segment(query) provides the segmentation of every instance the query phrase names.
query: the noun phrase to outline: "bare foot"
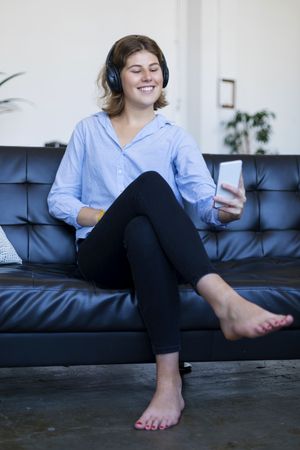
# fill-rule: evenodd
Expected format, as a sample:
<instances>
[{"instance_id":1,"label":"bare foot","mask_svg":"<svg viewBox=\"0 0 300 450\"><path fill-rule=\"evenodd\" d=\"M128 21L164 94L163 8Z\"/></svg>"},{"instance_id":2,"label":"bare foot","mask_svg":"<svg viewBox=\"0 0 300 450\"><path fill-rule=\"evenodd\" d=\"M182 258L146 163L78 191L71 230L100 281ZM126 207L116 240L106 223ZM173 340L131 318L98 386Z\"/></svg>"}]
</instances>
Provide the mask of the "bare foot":
<instances>
[{"instance_id":1,"label":"bare foot","mask_svg":"<svg viewBox=\"0 0 300 450\"><path fill-rule=\"evenodd\" d=\"M156 391L149 405L140 418L136 422L134 426L139 430L163 430L172 426L176 425L179 421L181 413L184 408L184 401L181 392L182 384L180 376L176 381L169 381L158 384Z\"/></svg>"},{"instance_id":2,"label":"bare foot","mask_svg":"<svg viewBox=\"0 0 300 450\"><path fill-rule=\"evenodd\" d=\"M291 325L294 319L291 315L281 315L272 313L243 298L224 281L219 275L214 273L203 276L197 283L197 292L204 297L212 307L220 321L221 328L226 338L230 340L234 340L245 337L248 338L254 338L265 335Z\"/></svg>"},{"instance_id":3,"label":"bare foot","mask_svg":"<svg viewBox=\"0 0 300 450\"><path fill-rule=\"evenodd\" d=\"M248 301L241 297L236 293L233 294L219 316L221 328L226 338L230 340L236 340L243 337L250 338L254 338L265 335L291 325L293 321L293 317L290 315L280 315L272 313Z\"/></svg>"}]
</instances>

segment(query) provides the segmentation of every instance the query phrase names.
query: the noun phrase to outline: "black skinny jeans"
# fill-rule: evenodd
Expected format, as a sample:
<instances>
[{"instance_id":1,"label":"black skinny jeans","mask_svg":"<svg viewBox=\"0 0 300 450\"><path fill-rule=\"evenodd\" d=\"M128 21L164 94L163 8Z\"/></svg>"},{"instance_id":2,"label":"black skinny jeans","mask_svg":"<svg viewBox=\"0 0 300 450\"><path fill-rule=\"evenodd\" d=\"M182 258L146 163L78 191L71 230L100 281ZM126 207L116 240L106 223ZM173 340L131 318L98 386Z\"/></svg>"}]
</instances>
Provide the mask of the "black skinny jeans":
<instances>
[{"instance_id":1,"label":"black skinny jeans","mask_svg":"<svg viewBox=\"0 0 300 450\"><path fill-rule=\"evenodd\" d=\"M178 287L178 279L190 283L194 288L201 277L215 271L210 262L196 228L176 199L169 185L157 172L151 171L144 173L131 183L115 201L92 231L79 247L78 262L80 271L85 279L93 281L103 288L135 288L139 307L151 341L154 354L162 354L176 352L180 350L180 307Z\"/></svg>"}]
</instances>

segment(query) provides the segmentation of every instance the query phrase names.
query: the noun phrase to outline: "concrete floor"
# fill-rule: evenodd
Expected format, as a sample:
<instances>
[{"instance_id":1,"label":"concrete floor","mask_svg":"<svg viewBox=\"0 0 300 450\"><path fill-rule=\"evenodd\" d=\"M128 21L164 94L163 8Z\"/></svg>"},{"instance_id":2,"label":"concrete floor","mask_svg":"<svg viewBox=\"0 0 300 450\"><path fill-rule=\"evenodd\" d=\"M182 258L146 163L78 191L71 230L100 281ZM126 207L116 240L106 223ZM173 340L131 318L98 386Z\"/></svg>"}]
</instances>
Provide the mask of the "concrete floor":
<instances>
[{"instance_id":1,"label":"concrete floor","mask_svg":"<svg viewBox=\"0 0 300 450\"><path fill-rule=\"evenodd\" d=\"M176 450L300 450L300 361L264 362L218 363L194 363L192 373L184 377L184 395L186 402L186 409L179 425L166 431L149 432L133 430L132 424L151 398L155 377L154 365L133 365L33 368L0 369L0 450L97 450L101 449Z\"/></svg>"}]
</instances>

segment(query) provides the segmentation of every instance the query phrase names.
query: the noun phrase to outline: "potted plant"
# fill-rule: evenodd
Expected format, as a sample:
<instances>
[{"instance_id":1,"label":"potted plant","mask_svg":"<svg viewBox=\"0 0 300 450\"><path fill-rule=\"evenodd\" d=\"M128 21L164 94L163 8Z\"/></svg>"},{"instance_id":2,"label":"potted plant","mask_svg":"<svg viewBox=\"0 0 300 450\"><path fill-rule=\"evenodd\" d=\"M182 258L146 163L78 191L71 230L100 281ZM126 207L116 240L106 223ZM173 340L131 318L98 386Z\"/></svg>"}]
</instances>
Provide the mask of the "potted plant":
<instances>
[{"instance_id":1,"label":"potted plant","mask_svg":"<svg viewBox=\"0 0 300 450\"><path fill-rule=\"evenodd\" d=\"M17 103L21 101L27 101L21 98L7 98L5 99L0 99L0 113L11 112L17 109L18 109ZM10 80L16 77L24 74L24 72L18 72L7 77L0 81L0 87ZM2 72L0 72L0 75L6 75Z\"/></svg>"},{"instance_id":2,"label":"potted plant","mask_svg":"<svg viewBox=\"0 0 300 450\"><path fill-rule=\"evenodd\" d=\"M268 150L265 145L268 144L272 131L271 121L276 117L273 112L266 110L258 111L252 115L246 112L243 112L238 110L230 121L226 122L225 125L226 134L224 140L224 144L230 147L230 152L233 154L237 153L244 154L249 154L253 153L260 154L266 154Z\"/></svg>"}]
</instances>

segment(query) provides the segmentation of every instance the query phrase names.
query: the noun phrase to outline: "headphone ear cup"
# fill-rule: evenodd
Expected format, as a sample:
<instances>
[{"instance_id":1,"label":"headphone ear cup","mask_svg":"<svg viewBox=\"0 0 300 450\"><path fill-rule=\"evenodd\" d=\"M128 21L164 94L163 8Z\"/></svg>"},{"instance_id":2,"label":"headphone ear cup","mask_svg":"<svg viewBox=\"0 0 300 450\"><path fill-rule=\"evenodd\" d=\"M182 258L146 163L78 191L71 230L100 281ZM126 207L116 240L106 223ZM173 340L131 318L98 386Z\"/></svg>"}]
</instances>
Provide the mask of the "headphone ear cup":
<instances>
[{"instance_id":1,"label":"headphone ear cup","mask_svg":"<svg viewBox=\"0 0 300 450\"><path fill-rule=\"evenodd\" d=\"M108 84L108 85L113 92L120 93L122 92L122 85L119 72L118 70L113 64L109 63L106 67L106 80Z\"/></svg>"},{"instance_id":2,"label":"headphone ear cup","mask_svg":"<svg viewBox=\"0 0 300 450\"><path fill-rule=\"evenodd\" d=\"M106 80L109 87L113 92L120 93L122 92L122 85L119 71L115 65L113 64L112 59L115 46L113 46L109 52L106 59Z\"/></svg>"},{"instance_id":3,"label":"headphone ear cup","mask_svg":"<svg viewBox=\"0 0 300 450\"><path fill-rule=\"evenodd\" d=\"M163 68L162 73L163 71L163 87L164 89L167 85L169 80L169 70L166 64L165 66L164 64Z\"/></svg>"},{"instance_id":4,"label":"headphone ear cup","mask_svg":"<svg viewBox=\"0 0 300 450\"><path fill-rule=\"evenodd\" d=\"M164 89L167 85L169 80L169 71L164 55L162 58L162 63L161 65L163 77L163 87Z\"/></svg>"}]
</instances>

